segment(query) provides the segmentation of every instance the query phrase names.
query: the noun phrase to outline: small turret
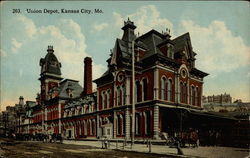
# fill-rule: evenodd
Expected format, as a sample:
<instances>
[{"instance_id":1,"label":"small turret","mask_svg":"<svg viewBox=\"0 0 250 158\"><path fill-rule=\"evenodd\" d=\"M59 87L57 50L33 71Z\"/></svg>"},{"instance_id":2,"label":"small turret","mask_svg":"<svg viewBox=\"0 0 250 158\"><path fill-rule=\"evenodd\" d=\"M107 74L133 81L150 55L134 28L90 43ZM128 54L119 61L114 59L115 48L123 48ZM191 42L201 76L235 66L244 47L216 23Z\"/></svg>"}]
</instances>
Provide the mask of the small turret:
<instances>
[{"instance_id":1,"label":"small turret","mask_svg":"<svg viewBox=\"0 0 250 158\"><path fill-rule=\"evenodd\" d=\"M22 106L24 105L24 100L23 96L20 96L19 99L19 105Z\"/></svg>"},{"instance_id":2,"label":"small turret","mask_svg":"<svg viewBox=\"0 0 250 158\"><path fill-rule=\"evenodd\" d=\"M130 21L129 17L127 21L124 21L124 27L123 25L122 30L124 30L123 36L122 39L123 40L127 42L132 42L132 39L133 41L136 37L135 33L134 35L134 30L136 29L136 25L135 27L134 22Z\"/></svg>"}]
</instances>

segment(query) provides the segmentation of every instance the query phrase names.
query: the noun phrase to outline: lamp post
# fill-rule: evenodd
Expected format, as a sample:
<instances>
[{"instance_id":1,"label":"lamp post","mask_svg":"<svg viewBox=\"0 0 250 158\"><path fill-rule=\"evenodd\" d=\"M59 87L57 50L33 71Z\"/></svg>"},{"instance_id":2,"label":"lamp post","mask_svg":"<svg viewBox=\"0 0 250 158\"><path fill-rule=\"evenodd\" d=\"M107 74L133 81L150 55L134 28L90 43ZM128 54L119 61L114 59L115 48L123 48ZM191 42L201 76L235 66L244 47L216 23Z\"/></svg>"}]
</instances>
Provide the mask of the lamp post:
<instances>
[{"instance_id":1,"label":"lamp post","mask_svg":"<svg viewBox=\"0 0 250 158\"><path fill-rule=\"evenodd\" d=\"M134 143L135 129L135 88L134 90L135 86L135 74L134 61L135 63L134 59L135 61L134 56L134 39L132 42L132 128L131 132L132 130L131 135L132 135L131 138L131 148Z\"/></svg>"}]
</instances>

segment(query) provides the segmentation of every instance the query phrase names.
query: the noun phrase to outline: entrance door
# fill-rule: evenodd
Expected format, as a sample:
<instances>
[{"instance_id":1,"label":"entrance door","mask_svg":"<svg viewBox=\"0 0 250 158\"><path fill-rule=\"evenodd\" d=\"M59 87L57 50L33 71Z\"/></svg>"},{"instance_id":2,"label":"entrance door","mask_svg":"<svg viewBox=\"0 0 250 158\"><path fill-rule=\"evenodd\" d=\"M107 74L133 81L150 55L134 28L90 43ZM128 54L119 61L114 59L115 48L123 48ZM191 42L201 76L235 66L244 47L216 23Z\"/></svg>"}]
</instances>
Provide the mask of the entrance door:
<instances>
[{"instance_id":1,"label":"entrance door","mask_svg":"<svg viewBox=\"0 0 250 158\"><path fill-rule=\"evenodd\" d=\"M70 130L68 130L68 137L71 138L72 136L72 131Z\"/></svg>"},{"instance_id":2,"label":"entrance door","mask_svg":"<svg viewBox=\"0 0 250 158\"><path fill-rule=\"evenodd\" d=\"M106 127L104 128L105 132L105 137L108 138L112 138L112 128L110 127Z\"/></svg>"}]
</instances>

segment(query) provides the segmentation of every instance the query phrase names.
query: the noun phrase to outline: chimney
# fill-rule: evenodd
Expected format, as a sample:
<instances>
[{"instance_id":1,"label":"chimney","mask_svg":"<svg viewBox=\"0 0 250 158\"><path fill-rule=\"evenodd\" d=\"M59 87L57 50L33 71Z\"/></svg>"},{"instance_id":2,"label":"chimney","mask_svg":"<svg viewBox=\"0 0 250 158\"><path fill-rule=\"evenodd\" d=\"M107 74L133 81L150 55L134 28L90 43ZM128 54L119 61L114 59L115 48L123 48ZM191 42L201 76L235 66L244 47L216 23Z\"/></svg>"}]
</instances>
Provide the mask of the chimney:
<instances>
[{"instance_id":1,"label":"chimney","mask_svg":"<svg viewBox=\"0 0 250 158\"><path fill-rule=\"evenodd\" d=\"M86 57L84 60L84 86L83 95L91 94L92 92L92 59L90 57Z\"/></svg>"}]
</instances>

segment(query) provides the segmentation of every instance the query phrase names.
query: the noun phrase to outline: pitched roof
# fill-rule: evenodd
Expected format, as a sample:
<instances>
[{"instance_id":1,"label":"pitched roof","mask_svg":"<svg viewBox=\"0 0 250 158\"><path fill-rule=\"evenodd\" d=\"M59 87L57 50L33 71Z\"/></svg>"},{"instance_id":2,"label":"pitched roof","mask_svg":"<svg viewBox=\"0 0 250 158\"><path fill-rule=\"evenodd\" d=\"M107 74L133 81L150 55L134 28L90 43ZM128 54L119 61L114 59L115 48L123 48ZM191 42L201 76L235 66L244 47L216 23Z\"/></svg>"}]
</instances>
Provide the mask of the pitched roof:
<instances>
[{"instance_id":1,"label":"pitched roof","mask_svg":"<svg viewBox=\"0 0 250 158\"><path fill-rule=\"evenodd\" d=\"M66 90L67 90L68 87L72 88L73 99L74 98L80 97L81 93L82 93L83 89L78 82L79 82L79 81L68 79L63 80L60 84L59 91L59 97L62 98L70 98Z\"/></svg>"},{"instance_id":2,"label":"pitched roof","mask_svg":"<svg viewBox=\"0 0 250 158\"><path fill-rule=\"evenodd\" d=\"M188 51L190 58L194 59L194 57L196 54L197 53L193 52L191 41L190 35L188 31L187 33L183 34L184 35L179 36L176 38L172 40L172 41L174 45L174 52L177 53L182 51L185 50L185 46L188 50Z\"/></svg>"},{"instance_id":3,"label":"pitched roof","mask_svg":"<svg viewBox=\"0 0 250 158\"><path fill-rule=\"evenodd\" d=\"M138 36L138 40L142 41L144 44L145 45L147 46L147 50L145 54L144 58L146 58L154 54L158 54L156 53L162 54L162 53L157 46L158 45L164 41L165 37L164 35L160 33L155 30L152 30L147 33L139 37Z\"/></svg>"}]
</instances>

